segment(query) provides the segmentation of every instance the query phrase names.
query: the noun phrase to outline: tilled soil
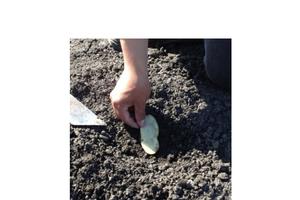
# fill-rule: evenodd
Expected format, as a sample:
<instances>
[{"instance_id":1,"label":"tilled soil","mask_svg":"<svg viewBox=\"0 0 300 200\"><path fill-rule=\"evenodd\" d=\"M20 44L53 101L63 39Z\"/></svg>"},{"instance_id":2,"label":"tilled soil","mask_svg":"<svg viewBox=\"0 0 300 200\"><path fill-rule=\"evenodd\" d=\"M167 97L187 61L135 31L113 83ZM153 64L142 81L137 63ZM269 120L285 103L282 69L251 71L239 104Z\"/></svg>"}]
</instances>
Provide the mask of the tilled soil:
<instances>
[{"instance_id":1,"label":"tilled soil","mask_svg":"<svg viewBox=\"0 0 300 200\"><path fill-rule=\"evenodd\" d=\"M149 76L152 87L152 94L147 104L146 113L154 115L158 122L160 133L159 137L160 149L156 155L152 156L146 154L140 145L139 130L130 128L115 118L110 105L109 95L122 71L123 66L122 53L114 50L107 44L106 40L84 39L71 39L70 44L70 63L71 93L107 123L107 127L70 127L70 175L71 199L213 199L231 199L231 97L229 93L213 85L206 76L202 59L204 55L203 40L170 41L166 40L152 40L149 49L149 59L148 64Z\"/></svg>"}]
</instances>

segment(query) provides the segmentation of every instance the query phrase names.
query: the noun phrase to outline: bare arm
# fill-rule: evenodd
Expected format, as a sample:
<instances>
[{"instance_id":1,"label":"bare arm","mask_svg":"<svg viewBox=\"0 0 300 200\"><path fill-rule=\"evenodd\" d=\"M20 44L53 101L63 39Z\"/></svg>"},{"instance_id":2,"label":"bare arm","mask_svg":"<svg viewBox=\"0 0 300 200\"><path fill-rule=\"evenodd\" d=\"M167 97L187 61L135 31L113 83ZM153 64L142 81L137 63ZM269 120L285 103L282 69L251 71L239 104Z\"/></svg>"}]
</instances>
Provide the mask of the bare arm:
<instances>
[{"instance_id":1,"label":"bare arm","mask_svg":"<svg viewBox=\"0 0 300 200\"><path fill-rule=\"evenodd\" d=\"M148 77L147 66L147 55L148 39L122 39L121 42L122 49L124 57L124 70L114 89L113 90L110 95L112 106L116 116L129 125L134 128L138 128L143 126L143 122L145 115L145 105L150 95L150 86ZM128 108L132 106L134 107L135 115L135 119L131 118L128 109Z\"/></svg>"},{"instance_id":2,"label":"bare arm","mask_svg":"<svg viewBox=\"0 0 300 200\"><path fill-rule=\"evenodd\" d=\"M147 76L147 58L148 40L146 39L121 39L121 44L124 57L124 69L130 71L135 74L141 76Z\"/></svg>"}]
</instances>

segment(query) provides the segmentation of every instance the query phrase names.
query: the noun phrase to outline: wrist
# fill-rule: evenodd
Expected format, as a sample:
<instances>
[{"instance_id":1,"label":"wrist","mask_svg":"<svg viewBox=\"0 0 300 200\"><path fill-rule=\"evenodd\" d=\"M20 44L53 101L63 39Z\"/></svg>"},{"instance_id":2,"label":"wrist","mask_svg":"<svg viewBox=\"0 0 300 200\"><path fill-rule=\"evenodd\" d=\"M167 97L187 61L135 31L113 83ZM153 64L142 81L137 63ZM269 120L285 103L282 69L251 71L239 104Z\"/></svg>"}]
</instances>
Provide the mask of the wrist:
<instances>
[{"instance_id":1,"label":"wrist","mask_svg":"<svg viewBox=\"0 0 300 200\"><path fill-rule=\"evenodd\" d=\"M145 77L143 78L147 77L148 79L148 73L147 68L142 66L143 67L139 66L130 66L125 64L124 67L124 72L129 74L133 76L140 77Z\"/></svg>"}]
</instances>

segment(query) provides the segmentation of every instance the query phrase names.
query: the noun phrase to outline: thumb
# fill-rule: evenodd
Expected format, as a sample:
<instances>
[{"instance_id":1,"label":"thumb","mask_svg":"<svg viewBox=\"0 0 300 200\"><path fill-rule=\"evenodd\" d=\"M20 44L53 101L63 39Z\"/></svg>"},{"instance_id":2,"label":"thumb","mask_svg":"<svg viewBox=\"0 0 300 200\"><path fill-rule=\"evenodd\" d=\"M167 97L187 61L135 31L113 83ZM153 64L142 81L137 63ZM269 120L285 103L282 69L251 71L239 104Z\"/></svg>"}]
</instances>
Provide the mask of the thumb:
<instances>
[{"instance_id":1,"label":"thumb","mask_svg":"<svg viewBox=\"0 0 300 200\"><path fill-rule=\"evenodd\" d=\"M136 104L134 109L135 115L135 117L136 121L140 128L144 126L145 110L145 103L140 103L142 104Z\"/></svg>"}]
</instances>

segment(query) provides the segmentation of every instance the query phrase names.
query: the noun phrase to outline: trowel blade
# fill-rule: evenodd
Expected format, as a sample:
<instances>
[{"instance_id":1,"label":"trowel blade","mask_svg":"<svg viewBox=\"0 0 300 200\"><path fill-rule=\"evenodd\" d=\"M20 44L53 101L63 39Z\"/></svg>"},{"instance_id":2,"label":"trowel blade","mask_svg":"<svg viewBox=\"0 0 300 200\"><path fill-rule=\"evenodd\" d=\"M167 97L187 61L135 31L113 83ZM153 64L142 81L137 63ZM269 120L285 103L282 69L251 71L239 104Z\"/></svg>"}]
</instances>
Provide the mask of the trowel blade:
<instances>
[{"instance_id":1,"label":"trowel blade","mask_svg":"<svg viewBox=\"0 0 300 200\"><path fill-rule=\"evenodd\" d=\"M70 122L72 125L83 126L106 126L106 123L102 120L98 118L95 114L79 101L74 97L70 94Z\"/></svg>"}]
</instances>

